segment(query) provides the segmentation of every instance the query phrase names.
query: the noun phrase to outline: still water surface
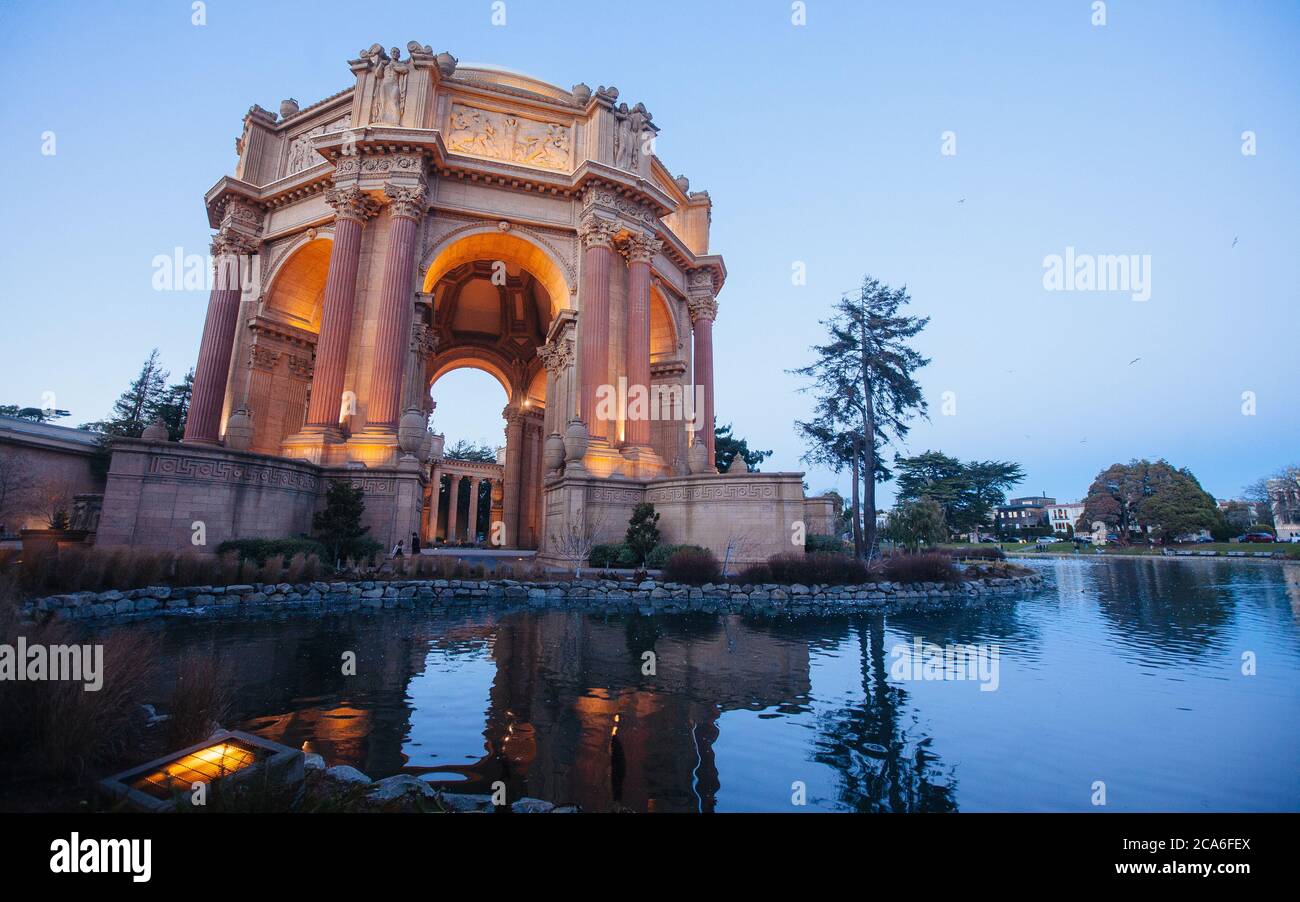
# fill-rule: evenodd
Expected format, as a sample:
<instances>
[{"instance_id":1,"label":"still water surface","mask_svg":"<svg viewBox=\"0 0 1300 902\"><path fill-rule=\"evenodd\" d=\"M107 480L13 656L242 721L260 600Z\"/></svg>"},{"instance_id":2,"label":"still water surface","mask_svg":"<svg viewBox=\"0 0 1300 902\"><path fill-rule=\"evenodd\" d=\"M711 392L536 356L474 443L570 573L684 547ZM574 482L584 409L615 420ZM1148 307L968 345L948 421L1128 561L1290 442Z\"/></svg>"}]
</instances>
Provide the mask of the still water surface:
<instances>
[{"instance_id":1,"label":"still water surface","mask_svg":"<svg viewBox=\"0 0 1300 902\"><path fill-rule=\"evenodd\" d=\"M501 779L514 799L526 795L600 811L1093 811L1094 782L1105 782L1106 811L1300 811L1300 565L1246 561L1035 560L1047 579L1041 592L976 611L823 617L757 617L700 613L668 616L611 615L563 610L377 611L238 621L157 621L165 650L157 701L164 702L176 661L187 648L216 649L233 680L232 725L318 752L331 764L349 764L376 778L407 771L451 791L487 793ZM895 647L924 643L998 646L997 690L982 692L978 682L898 679ZM358 675L343 677L340 660L346 651L357 652ZM795 781L806 787L806 807L791 804ZM656 675L643 675L643 652L655 652ZM1243 674L1243 655L1255 661L1255 675Z\"/></svg>"}]
</instances>

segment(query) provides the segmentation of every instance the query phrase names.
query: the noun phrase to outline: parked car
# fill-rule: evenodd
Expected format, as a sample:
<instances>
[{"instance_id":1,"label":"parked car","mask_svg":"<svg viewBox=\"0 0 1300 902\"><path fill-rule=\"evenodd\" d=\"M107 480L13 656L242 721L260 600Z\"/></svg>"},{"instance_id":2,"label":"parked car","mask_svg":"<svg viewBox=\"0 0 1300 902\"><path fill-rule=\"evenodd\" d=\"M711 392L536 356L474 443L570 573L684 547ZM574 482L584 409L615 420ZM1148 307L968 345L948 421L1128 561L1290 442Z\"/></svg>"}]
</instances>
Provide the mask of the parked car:
<instances>
[{"instance_id":1,"label":"parked car","mask_svg":"<svg viewBox=\"0 0 1300 902\"><path fill-rule=\"evenodd\" d=\"M1272 534L1264 532L1254 532L1243 535L1238 541L1248 543L1271 543L1276 540Z\"/></svg>"},{"instance_id":2,"label":"parked car","mask_svg":"<svg viewBox=\"0 0 1300 902\"><path fill-rule=\"evenodd\" d=\"M1203 536L1199 536L1192 541L1197 544L1206 544L1211 543L1214 541L1212 537Z\"/></svg>"},{"instance_id":3,"label":"parked car","mask_svg":"<svg viewBox=\"0 0 1300 902\"><path fill-rule=\"evenodd\" d=\"M1036 544L1052 544L1060 542L1061 540L1052 536L1043 536L1036 539Z\"/></svg>"}]
</instances>

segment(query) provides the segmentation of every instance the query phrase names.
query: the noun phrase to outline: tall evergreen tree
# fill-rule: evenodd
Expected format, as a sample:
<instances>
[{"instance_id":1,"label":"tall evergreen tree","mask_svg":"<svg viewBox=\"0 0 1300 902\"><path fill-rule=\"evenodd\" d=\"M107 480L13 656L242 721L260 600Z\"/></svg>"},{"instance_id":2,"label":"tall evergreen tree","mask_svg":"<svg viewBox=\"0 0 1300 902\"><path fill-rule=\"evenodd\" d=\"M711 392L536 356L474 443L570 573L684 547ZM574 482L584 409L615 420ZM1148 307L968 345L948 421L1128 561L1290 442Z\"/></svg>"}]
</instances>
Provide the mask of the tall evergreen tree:
<instances>
[{"instance_id":1,"label":"tall evergreen tree","mask_svg":"<svg viewBox=\"0 0 1300 902\"><path fill-rule=\"evenodd\" d=\"M191 367L182 381L169 386L160 397L155 413L168 429L170 441L179 441L183 436L193 389L194 369Z\"/></svg>"},{"instance_id":2,"label":"tall evergreen tree","mask_svg":"<svg viewBox=\"0 0 1300 902\"><path fill-rule=\"evenodd\" d=\"M162 369L158 361L159 353L156 347L144 363L139 374L113 405L110 419L83 424L82 428L113 436L138 438L157 414L166 389L167 371Z\"/></svg>"},{"instance_id":3,"label":"tall evergreen tree","mask_svg":"<svg viewBox=\"0 0 1300 902\"><path fill-rule=\"evenodd\" d=\"M812 391L817 400L812 421L796 421L796 428L810 445L804 460L828 464L837 471L847 465L854 469L854 496L861 480L863 500L854 497L855 552L860 556L874 548L876 535L875 484L889 473L881 462L880 447L906 437L912 416L926 416L928 407L913 373L930 362L906 344L928 324L930 318L901 315L899 310L911 301L905 288L894 289L867 275L856 295L844 295L837 303L831 318L822 322L829 332L829 342L814 346L815 362L791 372L814 380L804 391Z\"/></svg>"}]
</instances>

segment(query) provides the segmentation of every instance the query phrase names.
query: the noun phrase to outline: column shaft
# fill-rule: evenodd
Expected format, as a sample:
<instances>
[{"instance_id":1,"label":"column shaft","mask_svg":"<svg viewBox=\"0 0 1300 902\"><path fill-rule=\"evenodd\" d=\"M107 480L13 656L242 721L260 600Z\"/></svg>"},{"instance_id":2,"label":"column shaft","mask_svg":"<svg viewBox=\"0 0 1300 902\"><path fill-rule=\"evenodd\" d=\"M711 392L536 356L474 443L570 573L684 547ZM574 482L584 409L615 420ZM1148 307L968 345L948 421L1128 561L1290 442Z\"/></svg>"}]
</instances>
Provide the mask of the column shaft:
<instances>
[{"instance_id":1,"label":"column shaft","mask_svg":"<svg viewBox=\"0 0 1300 902\"><path fill-rule=\"evenodd\" d=\"M457 520L459 492L462 476L452 474L449 478L449 497L447 539L447 543L454 543L457 538Z\"/></svg>"},{"instance_id":2,"label":"column shaft","mask_svg":"<svg viewBox=\"0 0 1300 902\"><path fill-rule=\"evenodd\" d=\"M340 215L336 222L324 295L321 328L317 344L315 366L306 425L328 429L337 428L341 418L342 394L351 334L362 231L361 220Z\"/></svg>"},{"instance_id":3,"label":"column shaft","mask_svg":"<svg viewBox=\"0 0 1300 902\"><path fill-rule=\"evenodd\" d=\"M472 543L476 542L477 536L478 500L480 489L480 480L471 476L469 482L470 486L469 505L467 525L467 540Z\"/></svg>"},{"instance_id":4,"label":"column shaft","mask_svg":"<svg viewBox=\"0 0 1300 902\"><path fill-rule=\"evenodd\" d=\"M195 373L191 402L183 438L184 442L216 444L219 440L220 420L228 379L241 295L238 263L234 265L222 250L218 255L216 278L210 295ZM234 284L230 285L232 269Z\"/></svg>"},{"instance_id":5,"label":"column shaft","mask_svg":"<svg viewBox=\"0 0 1300 902\"><path fill-rule=\"evenodd\" d=\"M627 381L630 401L638 392L644 400L643 404L629 409L624 435L625 445L649 447L650 443L649 396L651 379L650 364L650 262L633 257L629 263L629 277L627 339Z\"/></svg>"},{"instance_id":6,"label":"column shaft","mask_svg":"<svg viewBox=\"0 0 1300 902\"><path fill-rule=\"evenodd\" d=\"M611 244L613 225L594 219L584 224L584 239L587 244L584 254L583 279L579 330L581 383L581 417L593 439L609 439L610 425L607 418L597 419L596 389L608 382L609 359L610 287L609 283L613 252Z\"/></svg>"},{"instance_id":7,"label":"column shaft","mask_svg":"<svg viewBox=\"0 0 1300 902\"><path fill-rule=\"evenodd\" d=\"M523 445L523 417L516 411L507 411L507 418L506 437L506 459L504 479L503 518L505 525L505 543L507 547L518 547L519 534L520 488L524 450Z\"/></svg>"},{"instance_id":8,"label":"column shaft","mask_svg":"<svg viewBox=\"0 0 1300 902\"><path fill-rule=\"evenodd\" d=\"M408 216L395 214L391 216L389 242L380 297L373 371L367 417L367 425L396 428L399 420L404 368L409 352L413 298L412 289L417 222Z\"/></svg>"},{"instance_id":9,"label":"column shaft","mask_svg":"<svg viewBox=\"0 0 1300 902\"><path fill-rule=\"evenodd\" d=\"M715 459L715 451L713 375L712 319L705 316L696 317L693 327L695 371L695 383L702 387L703 399L703 410L697 412L701 419L697 432L697 441L704 441L708 450L708 466L713 466Z\"/></svg>"}]
</instances>

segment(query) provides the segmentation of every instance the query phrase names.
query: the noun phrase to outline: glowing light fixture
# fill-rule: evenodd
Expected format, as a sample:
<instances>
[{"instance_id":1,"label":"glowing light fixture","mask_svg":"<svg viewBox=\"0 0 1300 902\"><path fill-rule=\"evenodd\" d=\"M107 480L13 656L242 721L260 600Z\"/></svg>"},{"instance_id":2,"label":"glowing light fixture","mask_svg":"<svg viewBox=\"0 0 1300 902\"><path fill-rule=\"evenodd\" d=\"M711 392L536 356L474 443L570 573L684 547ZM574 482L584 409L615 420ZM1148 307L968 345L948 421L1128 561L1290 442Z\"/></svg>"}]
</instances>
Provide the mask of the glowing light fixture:
<instances>
[{"instance_id":1,"label":"glowing light fixture","mask_svg":"<svg viewBox=\"0 0 1300 902\"><path fill-rule=\"evenodd\" d=\"M206 787L205 797L215 786L225 790L258 774L268 774L280 785L298 785L305 776L303 752L247 733L223 730L204 741L164 757L100 781L100 789L108 796L142 811L166 811L192 804L196 788L201 784Z\"/></svg>"}]
</instances>

